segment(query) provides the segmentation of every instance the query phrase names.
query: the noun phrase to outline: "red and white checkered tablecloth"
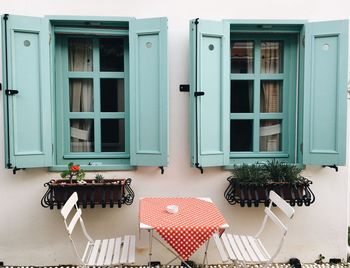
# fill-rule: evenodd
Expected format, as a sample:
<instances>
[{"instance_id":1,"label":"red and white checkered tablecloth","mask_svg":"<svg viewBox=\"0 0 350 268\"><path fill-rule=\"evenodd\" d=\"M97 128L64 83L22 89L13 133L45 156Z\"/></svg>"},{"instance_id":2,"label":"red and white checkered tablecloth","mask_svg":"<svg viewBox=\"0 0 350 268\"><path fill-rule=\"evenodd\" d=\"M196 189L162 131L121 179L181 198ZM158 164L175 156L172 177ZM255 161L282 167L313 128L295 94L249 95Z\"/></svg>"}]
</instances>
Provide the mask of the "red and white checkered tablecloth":
<instances>
[{"instance_id":1,"label":"red and white checkered tablecloth","mask_svg":"<svg viewBox=\"0 0 350 268\"><path fill-rule=\"evenodd\" d=\"M223 225L227 223L220 212L213 203L197 198L144 198L140 200L140 223L145 224L156 230L159 234L179 255L184 260L188 260L189 257ZM179 209L178 213L172 214L167 212L165 208L169 205L177 205Z\"/></svg>"}]
</instances>

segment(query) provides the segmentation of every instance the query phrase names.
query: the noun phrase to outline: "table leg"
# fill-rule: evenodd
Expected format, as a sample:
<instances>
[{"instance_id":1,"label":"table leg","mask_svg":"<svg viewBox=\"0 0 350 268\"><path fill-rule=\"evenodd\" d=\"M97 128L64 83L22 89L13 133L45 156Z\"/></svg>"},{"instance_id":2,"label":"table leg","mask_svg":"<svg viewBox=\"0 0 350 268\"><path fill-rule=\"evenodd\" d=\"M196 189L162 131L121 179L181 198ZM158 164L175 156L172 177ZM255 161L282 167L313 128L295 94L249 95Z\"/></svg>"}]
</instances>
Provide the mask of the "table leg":
<instances>
[{"instance_id":1,"label":"table leg","mask_svg":"<svg viewBox=\"0 0 350 268\"><path fill-rule=\"evenodd\" d=\"M207 260L207 255L210 239L210 237L207 241L204 255L203 262L203 268L205 264L205 263Z\"/></svg>"},{"instance_id":2,"label":"table leg","mask_svg":"<svg viewBox=\"0 0 350 268\"><path fill-rule=\"evenodd\" d=\"M187 264L186 261L183 260L176 252L172 250L160 240L156 237L154 236L153 238L157 241L162 245L175 256L174 259L173 259L165 265L167 266L172 262L177 259L178 259L188 268L193 268Z\"/></svg>"},{"instance_id":3,"label":"table leg","mask_svg":"<svg viewBox=\"0 0 350 268\"><path fill-rule=\"evenodd\" d=\"M148 266L151 267L152 255L152 244L153 234L153 230L151 229L148 230L149 234L149 261Z\"/></svg>"}]
</instances>

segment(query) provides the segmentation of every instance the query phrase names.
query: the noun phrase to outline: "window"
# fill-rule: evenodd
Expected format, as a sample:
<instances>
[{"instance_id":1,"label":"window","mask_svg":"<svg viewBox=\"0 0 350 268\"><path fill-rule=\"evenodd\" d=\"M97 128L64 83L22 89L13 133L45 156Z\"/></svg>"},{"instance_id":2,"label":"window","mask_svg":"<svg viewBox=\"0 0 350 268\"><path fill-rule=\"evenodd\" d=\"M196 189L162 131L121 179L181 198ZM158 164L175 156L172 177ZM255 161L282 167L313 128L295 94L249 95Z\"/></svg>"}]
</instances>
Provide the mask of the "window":
<instances>
[{"instance_id":1,"label":"window","mask_svg":"<svg viewBox=\"0 0 350 268\"><path fill-rule=\"evenodd\" d=\"M56 117L64 115L62 119L58 117L57 124L58 134L58 162L67 163L76 159L81 163L89 164L98 162L113 163L113 159L129 157L129 107L128 103L129 89L125 79L128 75L128 45L126 37L114 36L106 36L102 37L94 36L56 35L56 61L57 67L56 92Z\"/></svg>"},{"instance_id":2,"label":"window","mask_svg":"<svg viewBox=\"0 0 350 268\"><path fill-rule=\"evenodd\" d=\"M231 34L230 51L231 51L230 64L231 69L230 76L230 158L235 159L250 158L250 159L278 157L288 161L294 161L295 118L296 104L296 54L297 40L295 35L276 34L272 36L253 34L238 34Z\"/></svg>"},{"instance_id":3,"label":"window","mask_svg":"<svg viewBox=\"0 0 350 268\"><path fill-rule=\"evenodd\" d=\"M135 166L166 166L168 159L168 122L167 39L167 18L161 18L137 20L133 18L55 17L36 18L11 15L4 15L3 20L4 60L3 64L5 72L4 84L7 89L17 89L19 94L5 94L5 105L6 164L8 168L50 167L57 170L64 168L68 162L80 163L86 170L103 169L129 169Z\"/></svg>"},{"instance_id":4,"label":"window","mask_svg":"<svg viewBox=\"0 0 350 268\"><path fill-rule=\"evenodd\" d=\"M272 159L278 159L291 163L329 165L345 165L347 61L347 35L348 21L317 22L311 23L300 21L210 21L197 19L190 22L190 56L191 68L190 72L191 150L192 165L197 167L224 166L230 168L233 164L250 163Z\"/></svg>"}]
</instances>

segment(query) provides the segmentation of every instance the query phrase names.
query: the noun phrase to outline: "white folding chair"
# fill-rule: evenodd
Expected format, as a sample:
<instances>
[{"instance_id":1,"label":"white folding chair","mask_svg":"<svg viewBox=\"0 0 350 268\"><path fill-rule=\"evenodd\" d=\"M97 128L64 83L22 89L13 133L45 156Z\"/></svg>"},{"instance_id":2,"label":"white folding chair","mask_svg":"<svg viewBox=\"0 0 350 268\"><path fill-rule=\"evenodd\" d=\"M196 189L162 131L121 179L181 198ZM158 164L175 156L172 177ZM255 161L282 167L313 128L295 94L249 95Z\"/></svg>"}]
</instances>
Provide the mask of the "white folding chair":
<instances>
[{"instance_id":1,"label":"white folding chair","mask_svg":"<svg viewBox=\"0 0 350 268\"><path fill-rule=\"evenodd\" d=\"M99 240L93 240L88 234L81 216L82 212L80 208L77 207L78 196L76 192L74 192L67 201L61 210L61 213L64 219L65 226L68 233L69 238L72 243L74 250L79 260L84 267L91 266L108 266L115 265L130 264L135 262L135 235L126 235L121 237ZM79 221L87 241L84 253L81 256L72 238L72 233L78 221ZM70 215L73 210L74 214Z\"/></svg>"},{"instance_id":2,"label":"white folding chair","mask_svg":"<svg viewBox=\"0 0 350 268\"><path fill-rule=\"evenodd\" d=\"M269 207L265 208L265 216L259 230L255 236L243 235L227 234L223 233L221 238L216 234L214 234L214 239L221 258L223 262L233 261L238 264L242 263L243 265L250 264L263 263L266 268L274 259L277 256L281 249L287 233L287 228L281 220L272 212L273 204L275 204L290 220L293 216L295 211L289 204L273 191L270 191L269 195L270 201ZM268 252L259 238L265 228L268 218L274 223L281 233L281 237L276 251L271 256Z\"/></svg>"}]
</instances>

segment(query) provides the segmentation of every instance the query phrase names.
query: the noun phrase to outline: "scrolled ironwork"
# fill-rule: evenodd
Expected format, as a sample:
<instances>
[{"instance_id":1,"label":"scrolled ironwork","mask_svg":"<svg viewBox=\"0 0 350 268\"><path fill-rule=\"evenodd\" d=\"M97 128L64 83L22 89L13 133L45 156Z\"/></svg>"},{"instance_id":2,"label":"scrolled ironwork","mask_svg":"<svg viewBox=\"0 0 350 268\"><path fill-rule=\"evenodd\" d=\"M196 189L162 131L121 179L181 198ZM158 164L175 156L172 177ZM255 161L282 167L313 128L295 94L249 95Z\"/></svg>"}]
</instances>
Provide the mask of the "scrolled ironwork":
<instances>
[{"instance_id":1,"label":"scrolled ironwork","mask_svg":"<svg viewBox=\"0 0 350 268\"><path fill-rule=\"evenodd\" d=\"M271 190L275 191L278 194L284 199L292 206L303 206L301 205L309 206L315 202L315 196L313 192L310 187L313 182L305 178L301 178L301 181L297 183L269 183L261 185L255 184L241 184L235 181L234 177L231 176L227 178L229 184L224 193L224 196L230 205L238 204L242 207L248 206L249 207L257 207L261 204L268 206L270 202L268 197Z\"/></svg>"},{"instance_id":2,"label":"scrolled ironwork","mask_svg":"<svg viewBox=\"0 0 350 268\"><path fill-rule=\"evenodd\" d=\"M123 204L130 205L133 203L134 197L134 192L131 188L130 185L132 180L130 179L132 178L128 178L127 180L126 178L125 185L125 189L127 192L127 194L124 193L123 201L125 203Z\"/></svg>"},{"instance_id":3,"label":"scrolled ironwork","mask_svg":"<svg viewBox=\"0 0 350 268\"><path fill-rule=\"evenodd\" d=\"M89 207L93 208L97 205L101 205L104 209L108 204L111 209L116 203L120 209L123 204L128 205L132 205L134 198L134 192L131 187L131 178L126 179L122 179L106 180L102 183L98 183L92 180L86 180L86 184L73 184L65 183L65 181L59 180L58 181L52 180L44 184L44 187L49 187L41 199L41 207L53 209L55 206L59 209L61 208L73 192L77 192L79 197L78 206L85 208Z\"/></svg>"}]
</instances>

